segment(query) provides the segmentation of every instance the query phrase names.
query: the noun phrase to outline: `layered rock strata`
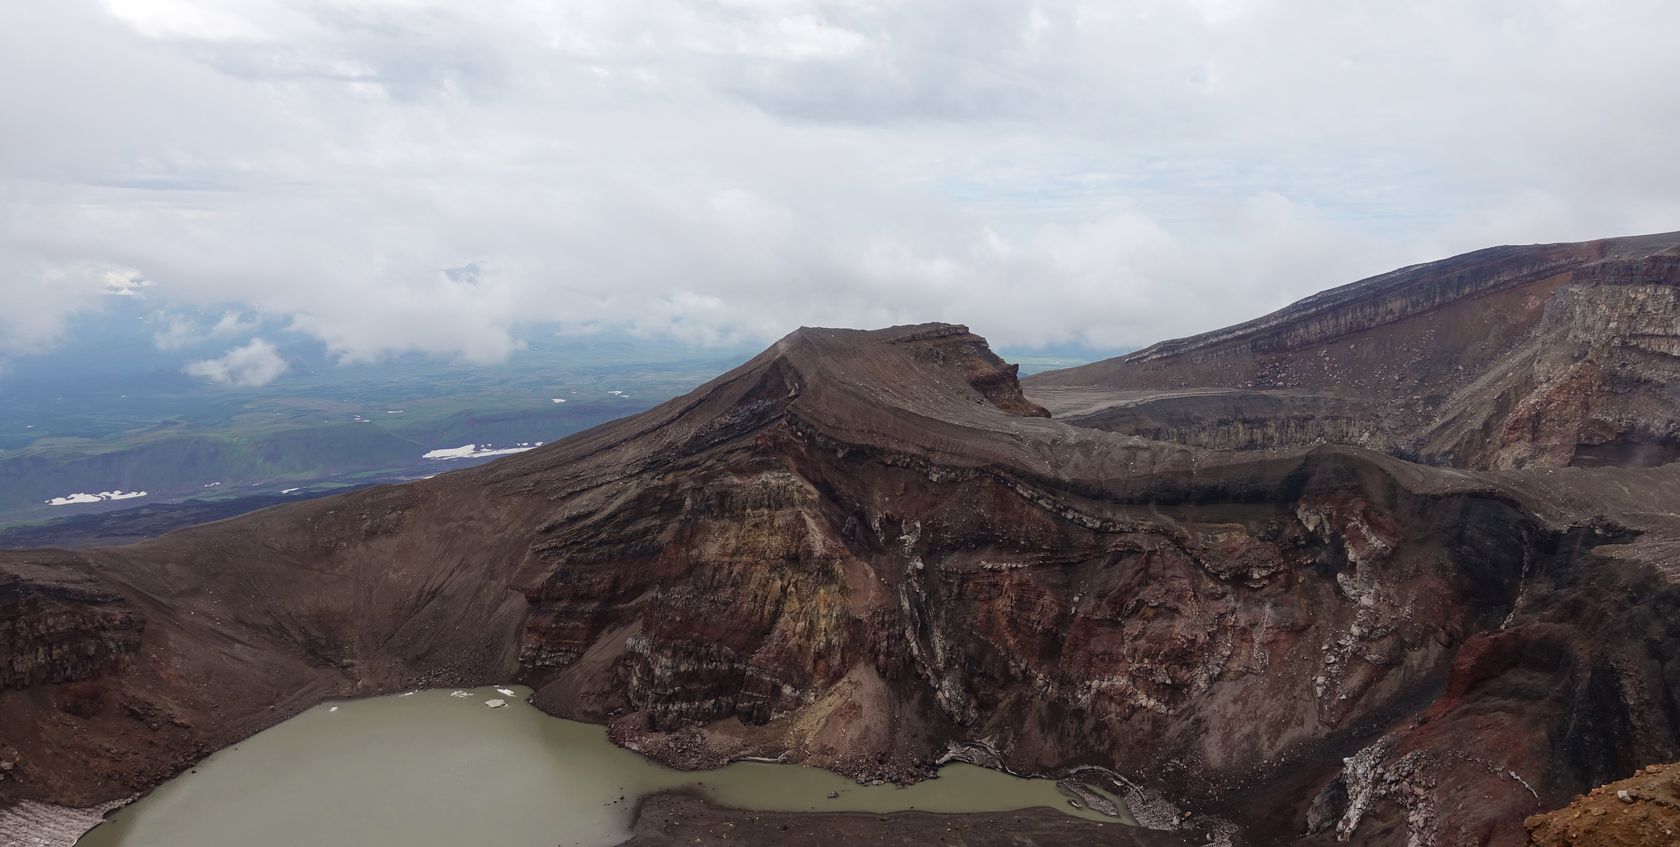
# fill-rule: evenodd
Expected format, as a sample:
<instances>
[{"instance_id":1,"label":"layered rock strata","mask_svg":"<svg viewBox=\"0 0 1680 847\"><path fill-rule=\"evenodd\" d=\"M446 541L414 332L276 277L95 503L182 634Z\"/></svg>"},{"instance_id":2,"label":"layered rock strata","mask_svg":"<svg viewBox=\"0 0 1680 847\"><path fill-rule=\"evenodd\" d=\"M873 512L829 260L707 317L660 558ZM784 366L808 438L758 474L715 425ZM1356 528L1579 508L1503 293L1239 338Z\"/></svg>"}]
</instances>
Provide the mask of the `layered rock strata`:
<instances>
[{"instance_id":1,"label":"layered rock strata","mask_svg":"<svg viewBox=\"0 0 1680 847\"><path fill-rule=\"evenodd\" d=\"M1323 443L1355 445L1429 463L1471 468L1660 465L1680 456L1680 233L1579 243L1494 248L1399 270L1315 295L1264 317L1223 330L1158 344L1127 356L1029 378L1029 393L1072 423L1214 449L1284 449Z\"/></svg>"}]
</instances>

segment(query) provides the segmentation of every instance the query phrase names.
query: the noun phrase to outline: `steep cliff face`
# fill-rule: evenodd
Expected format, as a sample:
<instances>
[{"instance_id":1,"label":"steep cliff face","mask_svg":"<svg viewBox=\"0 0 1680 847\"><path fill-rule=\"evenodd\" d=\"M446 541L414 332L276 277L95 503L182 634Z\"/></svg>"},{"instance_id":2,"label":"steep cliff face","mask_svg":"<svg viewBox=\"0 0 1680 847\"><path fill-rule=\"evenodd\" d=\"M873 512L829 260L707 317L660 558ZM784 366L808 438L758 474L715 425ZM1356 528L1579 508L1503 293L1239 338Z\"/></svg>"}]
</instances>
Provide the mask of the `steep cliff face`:
<instances>
[{"instance_id":1,"label":"steep cliff face","mask_svg":"<svg viewBox=\"0 0 1680 847\"><path fill-rule=\"evenodd\" d=\"M1650 761L1680 756L1676 559L1680 522L1650 504L1680 496L1680 466L1479 472L1427 467L1352 447L1218 452L1056 422L1023 395L1012 370L962 327L933 325L876 331L800 330L737 370L654 410L482 468L254 513L126 548L0 553L0 570L91 581L69 620L93 623L112 610L132 609L139 631L110 622L70 626L67 644L104 643L102 631L136 635L123 660L88 664L71 684L37 675L0 685L0 718L17 776L0 782L0 801L90 805L151 785L187 761L328 696L513 679L531 684L543 709L611 724L614 739L681 765L713 764L742 756L780 756L867 777L917 778L948 757L1082 779L1124 793L1147 824L1259 844L1344 838L1371 844L1522 843L1524 817Z\"/></svg>"},{"instance_id":2,"label":"steep cliff face","mask_svg":"<svg viewBox=\"0 0 1680 847\"><path fill-rule=\"evenodd\" d=\"M1474 468L1501 468L1663 464L1680 456L1680 244L1678 233L1572 244L1495 248L1397 271L1307 298L1271 315L1221 331L1162 343L1124 357L1029 378L1028 392L1074 423L1215 449L1275 449L1326 443L1362 446L1432 463Z\"/></svg>"},{"instance_id":3,"label":"steep cliff face","mask_svg":"<svg viewBox=\"0 0 1680 847\"><path fill-rule=\"evenodd\" d=\"M1552 298L1536 331L1537 341L1529 371L1530 389L1502 416L1489 414L1496 436L1487 440L1464 434L1446 452L1485 458L1485 463L1500 468L1533 466L1658 465L1680 458L1680 256L1679 252L1650 261L1618 278L1602 267L1594 272L1621 280L1621 284L1585 284L1563 288Z\"/></svg>"},{"instance_id":4,"label":"steep cliff face","mask_svg":"<svg viewBox=\"0 0 1680 847\"><path fill-rule=\"evenodd\" d=\"M102 588L96 580L72 570L22 563L0 564L0 690L25 688L44 684L73 682L121 672L140 642L145 619L119 594Z\"/></svg>"}]
</instances>

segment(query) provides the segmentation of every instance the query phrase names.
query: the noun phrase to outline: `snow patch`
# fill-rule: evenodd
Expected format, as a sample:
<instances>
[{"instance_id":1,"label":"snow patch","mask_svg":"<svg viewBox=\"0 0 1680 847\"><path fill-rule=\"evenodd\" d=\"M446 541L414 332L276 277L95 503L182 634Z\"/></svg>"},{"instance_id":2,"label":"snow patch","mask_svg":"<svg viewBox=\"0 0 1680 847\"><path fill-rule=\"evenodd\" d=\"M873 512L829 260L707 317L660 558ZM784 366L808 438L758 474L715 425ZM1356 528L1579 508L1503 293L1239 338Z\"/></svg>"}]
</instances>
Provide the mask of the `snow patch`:
<instances>
[{"instance_id":1,"label":"snow patch","mask_svg":"<svg viewBox=\"0 0 1680 847\"><path fill-rule=\"evenodd\" d=\"M534 445L527 443L509 448L496 448L491 444L468 444L454 448L442 448L429 451L421 458L432 460L447 460L473 458L512 454L531 449L535 446L540 446L540 442Z\"/></svg>"},{"instance_id":2,"label":"snow patch","mask_svg":"<svg viewBox=\"0 0 1680 847\"><path fill-rule=\"evenodd\" d=\"M100 492L96 494L82 493L76 493L47 500L45 504L55 506L95 503L104 501L123 500L149 496L147 491L127 492L119 489L111 491Z\"/></svg>"}]
</instances>

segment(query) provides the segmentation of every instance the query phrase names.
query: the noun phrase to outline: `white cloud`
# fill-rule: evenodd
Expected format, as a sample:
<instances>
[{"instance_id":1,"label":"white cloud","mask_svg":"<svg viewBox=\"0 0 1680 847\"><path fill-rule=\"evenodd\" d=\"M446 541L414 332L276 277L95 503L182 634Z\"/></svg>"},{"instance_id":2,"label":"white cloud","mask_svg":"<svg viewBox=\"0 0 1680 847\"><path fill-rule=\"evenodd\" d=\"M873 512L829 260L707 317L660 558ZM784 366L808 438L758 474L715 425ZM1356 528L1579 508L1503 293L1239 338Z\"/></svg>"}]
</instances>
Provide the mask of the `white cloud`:
<instances>
[{"instance_id":1,"label":"white cloud","mask_svg":"<svg viewBox=\"0 0 1680 847\"><path fill-rule=\"evenodd\" d=\"M1670 46L1680 7L1658 0L1607 3L1432 0L1396 5L1240 0L1149 0L1145 2L606 0L484 8L445 2L87 0L21 5L0 33L0 352L38 349L61 338L67 316L101 306L107 270L173 314L239 308L199 334L229 338L255 331L254 313L318 338L347 360L413 350L491 362L509 354L520 325L615 326L697 340L773 338L800 324L868 326L931 319L964 321L1006 345L1072 340L1130 346L1228 324L1352 278L1495 243L1577 239L1680 228L1680 88L1680 53Z\"/></svg>"},{"instance_id":2,"label":"white cloud","mask_svg":"<svg viewBox=\"0 0 1680 847\"><path fill-rule=\"evenodd\" d=\"M284 373L288 368L288 364L273 345L258 337L244 346L233 348L222 357L192 362L185 366L184 370L187 374L205 379L213 383L245 387L258 387L269 383Z\"/></svg>"},{"instance_id":3,"label":"white cloud","mask_svg":"<svg viewBox=\"0 0 1680 847\"><path fill-rule=\"evenodd\" d=\"M128 269L107 268L100 272L99 279L105 295L129 297L138 296L142 290L151 286L152 282L144 278L136 271Z\"/></svg>"},{"instance_id":4,"label":"white cloud","mask_svg":"<svg viewBox=\"0 0 1680 847\"><path fill-rule=\"evenodd\" d=\"M250 317L234 311L227 311L222 316L209 330L210 337L219 338L235 337L247 334L256 330L260 324L254 317Z\"/></svg>"}]
</instances>

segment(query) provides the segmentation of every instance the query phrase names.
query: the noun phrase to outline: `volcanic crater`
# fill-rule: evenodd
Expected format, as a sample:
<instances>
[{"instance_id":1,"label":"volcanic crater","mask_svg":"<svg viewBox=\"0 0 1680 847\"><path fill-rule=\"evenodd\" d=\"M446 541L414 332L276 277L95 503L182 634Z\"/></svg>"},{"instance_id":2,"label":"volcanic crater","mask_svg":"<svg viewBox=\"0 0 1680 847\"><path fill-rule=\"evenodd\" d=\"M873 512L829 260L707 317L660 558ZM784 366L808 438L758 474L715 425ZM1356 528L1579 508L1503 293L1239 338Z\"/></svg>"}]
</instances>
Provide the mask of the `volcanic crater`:
<instances>
[{"instance_id":1,"label":"volcanic crater","mask_svg":"<svg viewBox=\"0 0 1680 847\"><path fill-rule=\"evenodd\" d=\"M1081 780L1122 793L1142 823L1184 843L1526 844L1525 818L1680 753L1680 313L1680 233L1574 244L1495 248L1350 284L1240 326L1025 380L962 325L930 324L877 330L799 329L734 371L649 411L478 468L275 508L118 548L0 552L0 817L93 808L148 790L205 755L328 698L514 680L534 687L536 705L554 714L608 724L616 741L685 768L759 755L821 766L863 779L918 780L949 759Z\"/></svg>"}]
</instances>

